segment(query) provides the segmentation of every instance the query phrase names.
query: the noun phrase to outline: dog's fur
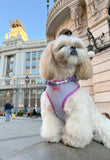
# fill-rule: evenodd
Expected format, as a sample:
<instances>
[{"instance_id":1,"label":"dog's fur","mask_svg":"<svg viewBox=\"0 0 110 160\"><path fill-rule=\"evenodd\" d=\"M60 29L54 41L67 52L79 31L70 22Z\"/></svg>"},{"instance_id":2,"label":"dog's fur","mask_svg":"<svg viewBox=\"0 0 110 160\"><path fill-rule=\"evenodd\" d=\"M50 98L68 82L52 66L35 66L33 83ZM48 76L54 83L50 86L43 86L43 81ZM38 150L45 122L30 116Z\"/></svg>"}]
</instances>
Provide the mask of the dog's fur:
<instances>
[{"instance_id":1,"label":"dog's fur","mask_svg":"<svg viewBox=\"0 0 110 160\"><path fill-rule=\"evenodd\" d=\"M55 114L45 92L41 95L41 112L43 121L42 123L41 134L43 138L47 141L52 142L57 142L62 141L66 145L74 147L79 147L83 148L90 143L92 139L94 139L99 142L103 143L106 147L110 148L110 120L106 119L98 110L94 104L92 99L81 87L73 94L68 98L65 104L64 109L66 117L65 123L60 120ZM62 35L55 40L49 43L41 57L40 64L40 70L42 78L48 80L52 81L57 80L63 80L74 75L77 76L77 80L84 79L89 79L92 75L92 66L82 40L78 38L74 38ZM77 51L77 55L71 55L71 46L75 46Z\"/></svg>"}]
</instances>

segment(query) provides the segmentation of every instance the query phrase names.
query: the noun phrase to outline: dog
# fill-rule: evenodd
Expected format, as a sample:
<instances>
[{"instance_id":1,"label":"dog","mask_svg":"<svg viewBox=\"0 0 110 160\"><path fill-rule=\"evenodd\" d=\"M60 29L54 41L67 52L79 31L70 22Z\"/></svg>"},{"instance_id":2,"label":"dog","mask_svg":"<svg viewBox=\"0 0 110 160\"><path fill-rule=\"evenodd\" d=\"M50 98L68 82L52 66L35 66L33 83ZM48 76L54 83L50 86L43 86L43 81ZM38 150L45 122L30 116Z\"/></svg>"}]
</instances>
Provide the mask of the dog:
<instances>
[{"instance_id":1,"label":"dog","mask_svg":"<svg viewBox=\"0 0 110 160\"><path fill-rule=\"evenodd\" d=\"M41 112L42 118L41 135L46 141L51 142L58 142L62 141L66 145L78 148L83 148L87 145L93 140L103 143L106 147L110 148L110 121L102 115L95 105L91 97L79 85L78 81L82 79L88 79L93 75L91 62L88 55L83 42L80 38L61 35L56 40L49 42L41 57L40 62L40 70L41 76L45 81L47 85L47 89L43 93L41 96Z\"/></svg>"}]
</instances>

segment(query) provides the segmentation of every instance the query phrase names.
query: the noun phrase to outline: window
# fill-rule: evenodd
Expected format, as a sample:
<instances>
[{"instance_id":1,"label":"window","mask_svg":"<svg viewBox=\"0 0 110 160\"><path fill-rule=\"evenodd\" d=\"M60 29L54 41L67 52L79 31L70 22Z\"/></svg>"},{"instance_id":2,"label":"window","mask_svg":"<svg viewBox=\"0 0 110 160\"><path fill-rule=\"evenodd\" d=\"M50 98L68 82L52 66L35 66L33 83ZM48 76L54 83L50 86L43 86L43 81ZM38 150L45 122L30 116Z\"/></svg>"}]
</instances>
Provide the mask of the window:
<instances>
[{"instance_id":1,"label":"window","mask_svg":"<svg viewBox=\"0 0 110 160\"><path fill-rule=\"evenodd\" d=\"M14 56L11 56L10 58L10 62L12 62L12 64L14 60Z\"/></svg>"},{"instance_id":2,"label":"window","mask_svg":"<svg viewBox=\"0 0 110 160\"><path fill-rule=\"evenodd\" d=\"M36 94L41 95L43 92L43 90L38 90L38 93Z\"/></svg>"},{"instance_id":3,"label":"window","mask_svg":"<svg viewBox=\"0 0 110 160\"><path fill-rule=\"evenodd\" d=\"M38 108L40 105L40 101L41 95L43 91L44 90L38 90L37 97L37 104Z\"/></svg>"},{"instance_id":4,"label":"window","mask_svg":"<svg viewBox=\"0 0 110 160\"><path fill-rule=\"evenodd\" d=\"M36 67L36 61L32 61L32 67Z\"/></svg>"},{"instance_id":5,"label":"window","mask_svg":"<svg viewBox=\"0 0 110 160\"><path fill-rule=\"evenodd\" d=\"M36 69L32 69L32 73L31 71L32 74L36 74Z\"/></svg>"},{"instance_id":6,"label":"window","mask_svg":"<svg viewBox=\"0 0 110 160\"><path fill-rule=\"evenodd\" d=\"M17 42L15 42L15 46L17 46Z\"/></svg>"},{"instance_id":7,"label":"window","mask_svg":"<svg viewBox=\"0 0 110 160\"><path fill-rule=\"evenodd\" d=\"M32 53L28 52L26 54L26 58L25 65L26 69L25 67L26 72L30 73L30 68L31 60L30 62L31 54Z\"/></svg>"},{"instance_id":8,"label":"window","mask_svg":"<svg viewBox=\"0 0 110 160\"><path fill-rule=\"evenodd\" d=\"M1 90L0 93L0 107L4 107L6 103L7 99L9 100L12 105L13 95L13 90L5 90L7 91Z\"/></svg>"},{"instance_id":9,"label":"window","mask_svg":"<svg viewBox=\"0 0 110 160\"><path fill-rule=\"evenodd\" d=\"M42 79L37 79L38 83L42 83L43 82Z\"/></svg>"},{"instance_id":10,"label":"window","mask_svg":"<svg viewBox=\"0 0 110 160\"><path fill-rule=\"evenodd\" d=\"M37 56L36 52L32 52L32 59L36 59L36 54Z\"/></svg>"},{"instance_id":11,"label":"window","mask_svg":"<svg viewBox=\"0 0 110 160\"><path fill-rule=\"evenodd\" d=\"M40 73L39 66L40 59L42 54L42 51L37 51L39 52L33 51L35 52L28 52L26 53L25 64L25 72L29 72L34 75L37 73Z\"/></svg>"},{"instance_id":12,"label":"window","mask_svg":"<svg viewBox=\"0 0 110 160\"><path fill-rule=\"evenodd\" d=\"M31 80L31 84L36 84L36 81L35 80Z\"/></svg>"},{"instance_id":13,"label":"window","mask_svg":"<svg viewBox=\"0 0 110 160\"><path fill-rule=\"evenodd\" d=\"M13 70L14 66L13 62L11 65L10 63L10 70Z\"/></svg>"},{"instance_id":14,"label":"window","mask_svg":"<svg viewBox=\"0 0 110 160\"><path fill-rule=\"evenodd\" d=\"M36 52L32 52L32 65L31 72L32 74L36 74L36 65L37 53Z\"/></svg>"},{"instance_id":15,"label":"window","mask_svg":"<svg viewBox=\"0 0 110 160\"><path fill-rule=\"evenodd\" d=\"M11 78L13 76L13 72L10 72L9 75Z\"/></svg>"},{"instance_id":16,"label":"window","mask_svg":"<svg viewBox=\"0 0 110 160\"><path fill-rule=\"evenodd\" d=\"M30 67L30 61L26 61L26 67Z\"/></svg>"},{"instance_id":17,"label":"window","mask_svg":"<svg viewBox=\"0 0 110 160\"><path fill-rule=\"evenodd\" d=\"M41 55L42 55L42 51L39 51L38 54L38 64L39 66ZM38 65L38 72L40 75L40 70Z\"/></svg>"},{"instance_id":18,"label":"window","mask_svg":"<svg viewBox=\"0 0 110 160\"><path fill-rule=\"evenodd\" d=\"M6 85L10 85L10 81L6 81Z\"/></svg>"},{"instance_id":19,"label":"window","mask_svg":"<svg viewBox=\"0 0 110 160\"><path fill-rule=\"evenodd\" d=\"M30 54L31 56L30 52L27 52L26 55L26 59L30 59Z\"/></svg>"},{"instance_id":20,"label":"window","mask_svg":"<svg viewBox=\"0 0 110 160\"><path fill-rule=\"evenodd\" d=\"M65 29L61 31L59 35L62 35L73 36L71 31L66 29Z\"/></svg>"},{"instance_id":21,"label":"window","mask_svg":"<svg viewBox=\"0 0 110 160\"><path fill-rule=\"evenodd\" d=\"M39 51L38 54L39 60L41 58L42 52L43 51Z\"/></svg>"},{"instance_id":22,"label":"window","mask_svg":"<svg viewBox=\"0 0 110 160\"><path fill-rule=\"evenodd\" d=\"M35 99L36 95L36 90L32 89L31 92L31 101L30 105L33 107L35 105L35 101L36 97Z\"/></svg>"},{"instance_id":23,"label":"window","mask_svg":"<svg viewBox=\"0 0 110 160\"><path fill-rule=\"evenodd\" d=\"M11 77L12 76L14 75L14 55L10 56L8 56L7 59L7 68L6 75Z\"/></svg>"}]
</instances>

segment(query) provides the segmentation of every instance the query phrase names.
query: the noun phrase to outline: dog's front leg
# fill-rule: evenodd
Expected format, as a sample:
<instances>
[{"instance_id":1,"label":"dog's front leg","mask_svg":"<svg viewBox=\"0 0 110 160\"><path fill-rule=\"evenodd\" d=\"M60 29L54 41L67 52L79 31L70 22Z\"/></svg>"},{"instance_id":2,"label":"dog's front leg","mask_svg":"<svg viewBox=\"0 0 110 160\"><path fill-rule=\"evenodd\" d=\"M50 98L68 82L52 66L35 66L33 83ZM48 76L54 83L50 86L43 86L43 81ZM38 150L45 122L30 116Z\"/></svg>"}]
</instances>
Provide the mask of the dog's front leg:
<instances>
[{"instance_id":1,"label":"dog's front leg","mask_svg":"<svg viewBox=\"0 0 110 160\"><path fill-rule=\"evenodd\" d=\"M64 124L55 114L49 101L45 93L46 92L44 92L41 98L41 107L42 121L43 119L42 124L41 131L41 135L46 141L53 142L59 142L61 139L62 129L64 125Z\"/></svg>"},{"instance_id":2,"label":"dog's front leg","mask_svg":"<svg viewBox=\"0 0 110 160\"><path fill-rule=\"evenodd\" d=\"M75 115L73 114L68 117L66 121L65 126L63 133L62 140L65 145L68 145L73 147L82 148L89 144L91 141L93 137L91 124L90 124L86 118L82 117L82 119L79 114L79 117L77 112ZM83 116L83 112L82 115Z\"/></svg>"}]
</instances>

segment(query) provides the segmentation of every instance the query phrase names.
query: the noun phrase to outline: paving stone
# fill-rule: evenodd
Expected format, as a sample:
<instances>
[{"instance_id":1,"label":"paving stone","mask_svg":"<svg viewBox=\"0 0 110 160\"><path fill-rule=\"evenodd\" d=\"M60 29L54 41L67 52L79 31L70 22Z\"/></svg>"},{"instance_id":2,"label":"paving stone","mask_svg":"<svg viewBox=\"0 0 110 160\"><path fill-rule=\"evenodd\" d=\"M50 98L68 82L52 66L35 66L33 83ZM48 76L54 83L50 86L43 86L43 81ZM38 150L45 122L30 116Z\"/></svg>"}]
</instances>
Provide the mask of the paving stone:
<instances>
[{"instance_id":1,"label":"paving stone","mask_svg":"<svg viewBox=\"0 0 110 160\"><path fill-rule=\"evenodd\" d=\"M31 119L27 119L26 117L24 118L11 119L11 121L7 122L6 123L5 119L0 118L0 160L110 160L110 149L108 149L102 145L93 141L93 142L84 148L82 149L78 149L67 146L66 146L62 143L48 143L43 140L40 135L41 119L41 118L36 119L38 120Z\"/></svg>"}]
</instances>

